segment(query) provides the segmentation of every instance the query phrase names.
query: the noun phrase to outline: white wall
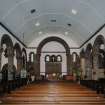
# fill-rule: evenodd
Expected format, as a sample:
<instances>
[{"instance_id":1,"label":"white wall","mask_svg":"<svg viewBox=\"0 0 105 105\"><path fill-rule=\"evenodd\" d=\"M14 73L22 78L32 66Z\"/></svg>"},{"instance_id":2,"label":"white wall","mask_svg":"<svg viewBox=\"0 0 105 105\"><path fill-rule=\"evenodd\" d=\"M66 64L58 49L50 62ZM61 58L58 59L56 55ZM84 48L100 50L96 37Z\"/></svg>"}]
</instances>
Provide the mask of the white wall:
<instances>
[{"instance_id":1,"label":"white wall","mask_svg":"<svg viewBox=\"0 0 105 105\"><path fill-rule=\"evenodd\" d=\"M63 73L63 75L67 73L67 69L66 71L67 66L66 57L66 53L55 53L58 52L66 52L65 48L64 47L64 46L57 42L53 41L52 41L50 42L49 42L46 44L45 45L42 49L42 52L56 52L54 53L41 53L41 55L40 62L41 60L40 65L40 69L42 73L40 74L44 74L42 75L46 74L42 72L45 72L45 56L48 55L61 55L62 57L62 63L61 67L62 65L61 70Z\"/></svg>"},{"instance_id":2,"label":"white wall","mask_svg":"<svg viewBox=\"0 0 105 105\"><path fill-rule=\"evenodd\" d=\"M79 55L80 53L80 49L70 49L70 53L71 55L74 51L75 52Z\"/></svg>"}]
</instances>

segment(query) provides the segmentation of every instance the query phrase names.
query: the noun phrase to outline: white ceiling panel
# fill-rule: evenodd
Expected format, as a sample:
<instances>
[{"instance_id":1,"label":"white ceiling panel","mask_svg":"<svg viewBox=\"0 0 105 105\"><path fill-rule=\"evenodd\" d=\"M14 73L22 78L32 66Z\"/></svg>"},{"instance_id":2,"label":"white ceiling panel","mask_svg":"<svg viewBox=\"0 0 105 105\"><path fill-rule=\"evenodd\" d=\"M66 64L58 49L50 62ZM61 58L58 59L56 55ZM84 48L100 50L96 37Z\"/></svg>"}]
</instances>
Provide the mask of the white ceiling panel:
<instances>
[{"instance_id":1,"label":"white ceiling panel","mask_svg":"<svg viewBox=\"0 0 105 105\"><path fill-rule=\"evenodd\" d=\"M24 36L24 42L28 47L32 41L35 40L41 36L41 33L39 36L38 32L42 32L43 35L46 35L46 33L52 34L53 33L57 35L57 33L65 34L65 32L68 32L68 35L66 35L67 38L74 41L75 44L73 45L77 45L76 47L80 46L83 42L87 40L94 32L104 24L105 20L105 0L0 0L0 21L8 28L19 38L23 41L23 34ZM38 27L34 25L38 22L41 24ZM33 13L29 12L34 9L35 9L35 12ZM76 14L71 13L73 9ZM68 26L68 24L71 24L71 26ZM72 45L69 46L72 47Z\"/></svg>"}]
</instances>

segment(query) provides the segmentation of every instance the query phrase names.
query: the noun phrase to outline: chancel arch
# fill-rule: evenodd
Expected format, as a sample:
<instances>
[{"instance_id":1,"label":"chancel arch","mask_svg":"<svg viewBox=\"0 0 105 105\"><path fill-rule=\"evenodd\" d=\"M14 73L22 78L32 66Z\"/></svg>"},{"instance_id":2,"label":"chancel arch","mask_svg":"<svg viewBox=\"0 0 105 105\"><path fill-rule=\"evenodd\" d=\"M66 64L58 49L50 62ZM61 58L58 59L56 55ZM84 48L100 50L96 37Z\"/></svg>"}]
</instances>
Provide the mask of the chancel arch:
<instances>
[{"instance_id":1,"label":"chancel arch","mask_svg":"<svg viewBox=\"0 0 105 105\"><path fill-rule=\"evenodd\" d=\"M105 40L103 36L101 35L100 35L96 37L93 47L93 57L94 55L93 60L93 68L94 66L93 73L93 79L97 79L96 80L100 78L104 78L105 76Z\"/></svg>"},{"instance_id":2,"label":"chancel arch","mask_svg":"<svg viewBox=\"0 0 105 105\"><path fill-rule=\"evenodd\" d=\"M86 48L85 55L85 79L91 80L92 79L92 75L93 65L93 48L91 44L92 43L89 43Z\"/></svg>"},{"instance_id":3,"label":"chancel arch","mask_svg":"<svg viewBox=\"0 0 105 105\"><path fill-rule=\"evenodd\" d=\"M67 43L62 39L58 37L49 37L47 38L42 41L41 42L39 45L37 49L37 62L38 64L36 65L39 65L38 69L39 68L37 72L40 74L40 59L42 53L41 53L43 48L47 43L52 42L53 42L53 41L58 43L62 45L64 47L65 51L64 54L65 52L66 59L67 65L66 63L67 67L65 69L67 70L67 74L71 73L70 72L70 49ZM55 61L57 61L57 56L55 57L52 53L52 57L49 58L53 60ZM58 52L59 54L59 51ZM51 53L50 52L50 54L51 54ZM58 56L58 58L59 58L59 57ZM54 58L55 59L53 59L53 58Z\"/></svg>"}]
</instances>

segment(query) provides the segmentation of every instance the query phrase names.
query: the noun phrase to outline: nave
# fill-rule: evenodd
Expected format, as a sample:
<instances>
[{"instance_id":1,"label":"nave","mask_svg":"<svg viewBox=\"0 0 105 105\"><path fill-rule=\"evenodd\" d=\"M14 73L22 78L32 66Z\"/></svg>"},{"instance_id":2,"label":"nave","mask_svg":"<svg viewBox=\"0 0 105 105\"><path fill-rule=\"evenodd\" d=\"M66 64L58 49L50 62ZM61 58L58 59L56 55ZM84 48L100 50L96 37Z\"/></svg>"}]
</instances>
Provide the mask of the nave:
<instances>
[{"instance_id":1,"label":"nave","mask_svg":"<svg viewBox=\"0 0 105 105\"><path fill-rule=\"evenodd\" d=\"M5 95L4 96L0 98L1 101L0 105L105 105L105 98L96 94L96 92L89 89L83 86L76 83L70 82L42 82L40 83L32 84L22 87L21 88L16 90L17 91L12 91L11 94Z\"/></svg>"},{"instance_id":2,"label":"nave","mask_svg":"<svg viewBox=\"0 0 105 105\"><path fill-rule=\"evenodd\" d=\"M0 0L0 105L63 105L105 105L105 11L105 0Z\"/></svg>"}]
</instances>

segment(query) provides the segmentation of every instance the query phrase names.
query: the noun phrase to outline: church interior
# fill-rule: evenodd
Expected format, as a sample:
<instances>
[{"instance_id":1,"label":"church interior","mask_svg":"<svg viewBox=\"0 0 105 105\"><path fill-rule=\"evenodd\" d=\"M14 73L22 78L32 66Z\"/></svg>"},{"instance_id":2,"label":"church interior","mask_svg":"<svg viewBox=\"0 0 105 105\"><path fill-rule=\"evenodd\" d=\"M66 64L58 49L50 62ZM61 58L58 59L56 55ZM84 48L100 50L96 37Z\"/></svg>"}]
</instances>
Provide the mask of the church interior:
<instances>
[{"instance_id":1,"label":"church interior","mask_svg":"<svg viewBox=\"0 0 105 105\"><path fill-rule=\"evenodd\" d=\"M105 0L0 0L0 105L105 105Z\"/></svg>"}]
</instances>

